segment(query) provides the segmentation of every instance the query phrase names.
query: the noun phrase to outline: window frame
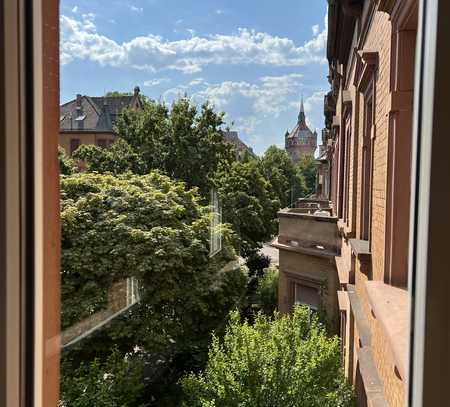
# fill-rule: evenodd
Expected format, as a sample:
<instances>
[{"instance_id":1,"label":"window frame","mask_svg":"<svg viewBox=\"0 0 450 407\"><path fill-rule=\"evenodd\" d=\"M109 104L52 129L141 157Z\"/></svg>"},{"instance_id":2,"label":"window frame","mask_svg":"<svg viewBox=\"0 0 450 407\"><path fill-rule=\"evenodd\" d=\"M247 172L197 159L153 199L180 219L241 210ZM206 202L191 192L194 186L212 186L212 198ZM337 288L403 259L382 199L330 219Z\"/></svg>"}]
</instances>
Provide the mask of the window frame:
<instances>
[{"instance_id":1,"label":"window frame","mask_svg":"<svg viewBox=\"0 0 450 407\"><path fill-rule=\"evenodd\" d=\"M2 324L7 329L0 329L0 405L11 407L30 407L57 406L59 396L59 248L60 244L59 225L59 171L58 158L59 120L59 6L58 0L5 1L0 5L1 31L0 85L2 89L2 98L9 102L1 104L0 124L1 131L0 152L5 171L0 175L0 194L4 205L0 205L1 251L6 254L2 276L6 281L6 285L0 287L2 305L0 311Z\"/></svg>"},{"instance_id":2,"label":"window frame","mask_svg":"<svg viewBox=\"0 0 450 407\"><path fill-rule=\"evenodd\" d=\"M373 140L375 99L374 88L374 84L370 84L369 88L364 92L363 103L364 108L363 111L362 141L361 152L361 177L360 181L361 191L360 214L360 239L371 242L372 222L373 168Z\"/></svg>"}]
</instances>

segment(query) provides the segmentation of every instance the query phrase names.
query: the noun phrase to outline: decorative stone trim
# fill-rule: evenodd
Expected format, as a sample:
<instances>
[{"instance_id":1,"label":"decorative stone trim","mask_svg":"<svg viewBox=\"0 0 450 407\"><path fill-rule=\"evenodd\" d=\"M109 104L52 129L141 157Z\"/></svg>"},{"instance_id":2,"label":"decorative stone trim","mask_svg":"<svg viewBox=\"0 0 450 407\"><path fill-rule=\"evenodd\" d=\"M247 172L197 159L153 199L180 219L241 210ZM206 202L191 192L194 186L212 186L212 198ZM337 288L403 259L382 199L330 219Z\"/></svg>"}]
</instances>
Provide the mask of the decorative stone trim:
<instances>
[{"instance_id":1,"label":"decorative stone trim","mask_svg":"<svg viewBox=\"0 0 450 407\"><path fill-rule=\"evenodd\" d=\"M350 270L347 269L344 264L341 256L336 256L335 259L336 267L338 275L339 282L342 287L344 287L348 284L350 283Z\"/></svg>"},{"instance_id":2,"label":"decorative stone trim","mask_svg":"<svg viewBox=\"0 0 450 407\"><path fill-rule=\"evenodd\" d=\"M352 254L354 254L359 261L363 263L367 263L370 262L371 258L371 253L369 245L369 241L357 239L349 239L349 242L352 250Z\"/></svg>"},{"instance_id":3,"label":"decorative stone trim","mask_svg":"<svg viewBox=\"0 0 450 407\"><path fill-rule=\"evenodd\" d=\"M340 312L341 311L347 311L349 307L348 291L347 293L347 291L339 290L341 291L337 291L338 303Z\"/></svg>"},{"instance_id":4,"label":"decorative stone trim","mask_svg":"<svg viewBox=\"0 0 450 407\"><path fill-rule=\"evenodd\" d=\"M344 90L342 94L342 101L344 105L352 104L352 96L350 91L348 90Z\"/></svg>"},{"instance_id":5,"label":"decorative stone trim","mask_svg":"<svg viewBox=\"0 0 450 407\"><path fill-rule=\"evenodd\" d=\"M340 126L340 124L339 117L335 116L333 116L332 127L339 128Z\"/></svg>"},{"instance_id":6,"label":"decorative stone trim","mask_svg":"<svg viewBox=\"0 0 450 407\"><path fill-rule=\"evenodd\" d=\"M359 92L363 92L367 88L370 83L370 81L373 77L378 65L379 56L377 51L369 50L360 50L356 52L358 56L357 67L357 74L358 74L355 78L355 84Z\"/></svg>"}]
</instances>

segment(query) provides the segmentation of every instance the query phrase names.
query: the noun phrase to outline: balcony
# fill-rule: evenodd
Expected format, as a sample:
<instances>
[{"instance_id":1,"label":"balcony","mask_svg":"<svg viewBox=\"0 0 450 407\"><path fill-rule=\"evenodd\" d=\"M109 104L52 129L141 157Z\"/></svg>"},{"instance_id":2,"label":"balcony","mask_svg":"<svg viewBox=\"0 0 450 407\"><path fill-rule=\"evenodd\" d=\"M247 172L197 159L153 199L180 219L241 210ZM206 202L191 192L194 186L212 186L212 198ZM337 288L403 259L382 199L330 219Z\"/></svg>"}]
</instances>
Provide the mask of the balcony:
<instances>
[{"instance_id":1,"label":"balcony","mask_svg":"<svg viewBox=\"0 0 450 407\"><path fill-rule=\"evenodd\" d=\"M289 208L278 212L279 226L279 234L270 245L279 249L279 308L280 312L289 312L295 304L303 304L315 309L320 309L324 310L329 320L330 329L337 332L337 291L339 284L333 259L340 253L340 242L337 224L337 218L332 216L328 201L314 200L300 200L295 208Z\"/></svg>"},{"instance_id":2,"label":"balcony","mask_svg":"<svg viewBox=\"0 0 450 407\"><path fill-rule=\"evenodd\" d=\"M309 200L300 202L301 207L285 209L278 213L279 225L279 236L273 241L272 245L281 249L295 251L302 253L327 257L334 256L339 253L339 236L337 226L337 218L330 215L332 210L328 207L320 207L322 201L318 200Z\"/></svg>"}]
</instances>

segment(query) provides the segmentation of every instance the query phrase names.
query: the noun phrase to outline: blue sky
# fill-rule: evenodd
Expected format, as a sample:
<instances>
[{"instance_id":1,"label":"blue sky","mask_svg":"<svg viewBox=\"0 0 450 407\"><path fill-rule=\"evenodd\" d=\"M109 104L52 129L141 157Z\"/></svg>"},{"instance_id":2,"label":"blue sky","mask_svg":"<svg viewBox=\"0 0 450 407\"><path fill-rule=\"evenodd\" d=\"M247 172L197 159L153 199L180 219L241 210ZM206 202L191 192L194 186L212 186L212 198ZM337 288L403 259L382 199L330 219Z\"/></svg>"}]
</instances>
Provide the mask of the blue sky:
<instances>
[{"instance_id":1,"label":"blue sky","mask_svg":"<svg viewBox=\"0 0 450 407\"><path fill-rule=\"evenodd\" d=\"M239 132L241 138L260 154L273 143L283 148L285 131L295 126L300 102L300 94L304 95L306 115L310 126L320 131L323 126L323 96L328 88L325 56L326 42L326 0L109 0L61 0L61 103L73 99L77 93L94 96L102 95L108 90L131 91L137 84L146 96L170 102L186 92L197 104L209 99L220 111L225 111L227 125Z\"/></svg>"}]
</instances>

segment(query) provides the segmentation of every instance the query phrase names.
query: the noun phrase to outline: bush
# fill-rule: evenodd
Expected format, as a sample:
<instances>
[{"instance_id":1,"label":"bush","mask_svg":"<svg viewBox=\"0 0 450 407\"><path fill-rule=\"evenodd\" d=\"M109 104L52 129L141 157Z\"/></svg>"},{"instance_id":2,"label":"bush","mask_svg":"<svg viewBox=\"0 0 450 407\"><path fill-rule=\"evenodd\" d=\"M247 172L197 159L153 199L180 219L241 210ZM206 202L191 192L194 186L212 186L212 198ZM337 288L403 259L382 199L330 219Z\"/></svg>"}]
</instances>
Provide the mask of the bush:
<instances>
[{"instance_id":1,"label":"bush","mask_svg":"<svg viewBox=\"0 0 450 407\"><path fill-rule=\"evenodd\" d=\"M202 374L192 374L182 379L182 386L185 394L184 407L272 407L276 406L291 407L345 407L354 405L351 387L347 384L340 367L339 342L337 337L327 337L325 330L315 317L310 321L307 309L297 307L292 316L276 317L274 321L263 315L258 315L253 326L246 323L240 324L238 312L233 312L223 343L215 336L210 349L208 365Z\"/></svg>"},{"instance_id":2,"label":"bush","mask_svg":"<svg viewBox=\"0 0 450 407\"><path fill-rule=\"evenodd\" d=\"M258 279L258 285L256 293L258 302L259 302L265 314L270 315L277 309L278 301L278 288L279 272L275 267L271 266L265 270L264 275Z\"/></svg>"},{"instance_id":3,"label":"bush","mask_svg":"<svg viewBox=\"0 0 450 407\"><path fill-rule=\"evenodd\" d=\"M127 407L134 407L143 406L141 398L144 386L143 381L143 365L139 357L125 358L115 349L107 359L102 363L98 358L88 363L83 361L78 368L73 371L70 361L64 360L62 364L61 397L60 406L67 407L110 407L114 406ZM64 374L66 369L70 369L70 374Z\"/></svg>"}]
</instances>

